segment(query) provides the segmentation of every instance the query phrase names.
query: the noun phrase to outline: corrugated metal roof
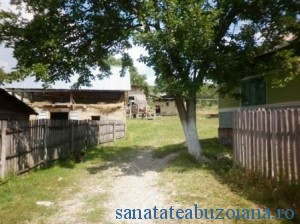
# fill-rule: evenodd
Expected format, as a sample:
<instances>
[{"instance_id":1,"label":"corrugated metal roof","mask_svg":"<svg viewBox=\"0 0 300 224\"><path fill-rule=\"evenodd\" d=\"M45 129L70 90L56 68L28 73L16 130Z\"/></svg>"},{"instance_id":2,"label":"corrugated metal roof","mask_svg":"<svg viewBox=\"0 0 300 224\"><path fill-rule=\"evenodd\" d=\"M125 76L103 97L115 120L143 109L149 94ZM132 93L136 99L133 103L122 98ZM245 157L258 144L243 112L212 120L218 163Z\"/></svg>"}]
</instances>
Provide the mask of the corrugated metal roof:
<instances>
[{"instance_id":1,"label":"corrugated metal roof","mask_svg":"<svg viewBox=\"0 0 300 224\"><path fill-rule=\"evenodd\" d=\"M91 86L83 86L79 88L82 90L119 90L126 91L131 89L130 78L130 74L127 72L124 77L120 77L120 68L118 67L114 67L111 69L113 74L106 78L93 80L91 83ZM15 81L11 83L4 83L4 86L1 87L9 89L13 88L18 89L44 89L43 86L43 82L36 82L34 77L30 76L21 81ZM58 81L51 85L50 89L61 90L66 90L71 89L71 86L77 82L79 75L74 75L74 76L70 78L70 82L67 83L63 81Z\"/></svg>"}]
</instances>

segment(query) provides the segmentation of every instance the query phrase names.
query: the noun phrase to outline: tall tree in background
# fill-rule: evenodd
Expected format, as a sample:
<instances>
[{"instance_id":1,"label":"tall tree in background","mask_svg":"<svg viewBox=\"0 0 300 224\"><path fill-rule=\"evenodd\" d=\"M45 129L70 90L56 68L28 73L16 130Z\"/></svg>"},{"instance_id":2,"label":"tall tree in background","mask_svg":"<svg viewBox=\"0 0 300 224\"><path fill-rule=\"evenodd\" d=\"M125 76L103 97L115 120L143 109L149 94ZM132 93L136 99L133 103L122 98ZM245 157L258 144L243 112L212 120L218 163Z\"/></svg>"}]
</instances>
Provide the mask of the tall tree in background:
<instances>
[{"instance_id":1,"label":"tall tree in background","mask_svg":"<svg viewBox=\"0 0 300 224\"><path fill-rule=\"evenodd\" d=\"M146 75L139 74L136 67L135 66L131 66L130 65L129 70L131 81L131 85L135 85L140 87L144 92L147 97L148 97L149 93L149 86L147 82L147 78Z\"/></svg>"},{"instance_id":2,"label":"tall tree in background","mask_svg":"<svg viewBox=\"0 0 300 224\"><path fill-rule=\"evenodd\" d=\"M197 94L197 99L218 99L218 94L217 90L218 90L216 85L212 84L209 84L207 83L203 85L202 86L198 91Z\"/></svg>"},{"instance_id":3,"label":"tall tree in background","mask_svg":"<svg viewBox=\"0 0 300 224\"><path fill-rule=\"evenodd\" d=\"M95 1L89 0L47 0L38 2L34 0L14 0L15 4L25 3L26 7L34 16L31 21L21 20L19 16L8 13L0 24L0 41L4 41L15 49L14 54L18 61L18 71L21 75L31 73L48 81L61 79L68 80L73 73L80 73L79 83L88 84L90 79L94 78L90 71L91 67L97 66L100 70L99 76L109 75L109 65L106 59L117 53L123 54L122 61L123 67L131 65L131 61L124 50L130 46L129 37L137 44L143 46L148 50L149 55L140 58L148 65L154 68L157 78L157 83L168 93L174 95L179 113L181 122L186 139L189 153L197 159L201 159L201 150L196 127L196 96L198 89L202 87L207 79L219 84L221 92L226 92L236 85L243 76L250 75L267 70L268 66L256 65L255 56L272 50L276 47L284 44L284 35L294 35L293 44L299 46L299 5L297 0L225 0L162 0L158 1L104 0ZM284 58L295 59L295 53L292 47L287 53L280 55Z\"/></svg>"},{"instance_id":4,"label":"tall tree in background","mask_svg":"<svg viewBox=\"0 0 300 224\"><path fill-rule=\"evenodd\" d=\"M129 73L130 75L131 85L135 85L141 87L144 91L145 95L148 96L149 92L149 86L147 82L147 78L146 75L139 74L137 69L133 64L133 62L130 62L127 67L128 67ZM122 60L119 59L114 57L112 57L108 59L108 63L112 66L122 66Z\"/></svg>"}]
</instances>

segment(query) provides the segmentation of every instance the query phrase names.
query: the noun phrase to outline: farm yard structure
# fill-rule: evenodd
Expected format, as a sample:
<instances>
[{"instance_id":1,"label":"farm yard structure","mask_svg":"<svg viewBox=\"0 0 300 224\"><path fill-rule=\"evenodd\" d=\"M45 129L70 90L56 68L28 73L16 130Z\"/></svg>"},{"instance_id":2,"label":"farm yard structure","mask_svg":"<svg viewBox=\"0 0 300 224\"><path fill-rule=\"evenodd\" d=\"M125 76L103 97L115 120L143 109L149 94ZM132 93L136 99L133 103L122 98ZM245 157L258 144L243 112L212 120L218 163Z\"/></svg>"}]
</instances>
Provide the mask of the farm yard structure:
<instances>
[{"instance_id":1,"label":"farm yard structure","mask_svg":"<svg viewBox=\"0 0 300 224\"><path fill-rule=\"evenodd\" d=\"M178 115L178 113L175 101L176 100L172 97L166 96L163 96L159 97L154 97L153 102L155 109L155 111L156 115L169 116L174 116Z\"/></svg>"},{"instance_id":2,"label":"farm yard structure","mask_svg":"<svg viewBox=\"0 0 300 224\"><path fill-rule=\"evenodd\" d=\"M0 111L0 120L29 120L30 115L37 115L37 114L33 109L23 102L15 97L9 94L9 93L2 89L0 89L0 106L1 104Z\"/></svg>"},{"instance_id":3,"label":"farm yard structure","mask_svg":"<svg viewBox=\"0 0 300 224\"><path fill-rule=\"evenodd\" d=\"M134 85L132 85L131 88L132 89L128 91L127 110L127 115L128 113L129 117L135 117L133 118L140 117L146 117L150 115L148 110L147 99L143 89L138 86Z\"/></svg>"},{"instance_id":4,"label":"farm yard structure","mask_svg":"<svg viewBox=\"0 0 300 224\"><path fill-rule=\"evenodd\" d=\"M78 89L71 88L74 83L67 84L62 82L54 83L51 87L46 89L39 83L34 82L32 76L23 81L10 83L11 84L5 84L5 89L13 94L18 95L23 99L23 101L33 108L39 114L36 116L31 116L31 119L41 119L84 120L100 120L101 116L111 120L125 120L126 116L125 103L125 99L126 91L130 89L130 82L129 75L121 78L122 82L113 85L102 80L94 81L91 86L85 86ZM115 89L110 89L112 85Z\"/></svg>"},{"instance_id":5,"label":"farm yard structure","mask_svg":"<svg viewBox=\"0 0 300 224\"><path fill-rule=\"evenodd\" d=\"M83 120L100 120L101 117L118 120L125 120L125 114L124 105L125 91L110 91L88 90L53 90L31 89L8 89L8 91L17 92L21 92L26 100L27 103L39 113L37 116L31 116L31 119L42 119Z\"/></svg>"},{"instance_id":6,"label":"farm yard structure","mask_svg":"<svg viewBox=\"0 0 300 224\"><path fill-rule=\"evenodd\" d=\"M126 126L125 95L127 90L130 89L130 81L129 76L124 76L118 84L114 79L114 89L111 89L112 84L107 81L100 80L93 82L91 86L85 87L78 89L70 88L74 83L67 84L62 82L54 83L51 88L45 89L40 82L34 82L34 78L30 77L22 81L10 83L6 83L4 87L7 91L1 90L0 93L1 106L0 113L0 157L1 161L0 166L0 176L3 177L9 173L22 173L61 158L65 158L72 157L79 161L81 155L87 148L108 142L113 142L120 138L125 137Z\"/></svg>"}]
</instances>

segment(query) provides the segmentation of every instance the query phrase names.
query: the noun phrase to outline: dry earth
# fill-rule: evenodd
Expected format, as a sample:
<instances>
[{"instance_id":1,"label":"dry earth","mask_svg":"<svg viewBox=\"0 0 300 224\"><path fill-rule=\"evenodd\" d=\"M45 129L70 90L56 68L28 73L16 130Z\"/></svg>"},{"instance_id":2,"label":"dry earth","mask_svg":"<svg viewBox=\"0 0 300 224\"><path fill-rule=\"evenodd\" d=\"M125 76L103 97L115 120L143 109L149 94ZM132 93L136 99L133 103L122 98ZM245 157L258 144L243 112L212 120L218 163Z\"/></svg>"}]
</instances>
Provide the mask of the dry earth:
<instances>
[{"instance_id":1,"label":"dry earth","mask_svg":"<svg viewBox=\"0 0 300 224\"><path fill-rule=\"evenodd\" d=\"M128 208L132 209L137 208L143 209L148 208L152 209L155 205L158 208L167 208L172 205L174 206L167 193L158 187L159 171L165 167L170 160L176 156L176 154L171 154L163 159L153 158L151 150L144 150L137 154L131 161L122 163L111 163L104 167L97 168L93 175L89 175L89 177L82 181L78 187L79 191L69 199L63 200L57 205L58 211L55 216L51 217L46 223L64 224L105 223L145 223L150 224L155 222L144 221L146 222L131 220L133 221L123 220L116 220L116 209L120 208L124 209ZM105 203L102 204L103 198L105 198ZM97 201L97 198L102 198L102 200Z\"/></svg>"}]
</instances>

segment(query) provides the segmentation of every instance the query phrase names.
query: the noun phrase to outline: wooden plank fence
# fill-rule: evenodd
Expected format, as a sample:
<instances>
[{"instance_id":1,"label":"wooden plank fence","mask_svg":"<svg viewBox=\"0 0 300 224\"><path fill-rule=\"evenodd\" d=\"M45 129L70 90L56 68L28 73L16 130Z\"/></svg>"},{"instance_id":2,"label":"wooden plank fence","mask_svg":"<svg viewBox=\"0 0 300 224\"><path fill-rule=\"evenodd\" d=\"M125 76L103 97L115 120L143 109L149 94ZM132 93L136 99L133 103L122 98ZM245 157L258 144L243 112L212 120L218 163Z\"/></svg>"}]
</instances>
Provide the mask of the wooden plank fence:
<instances>
[{"instance_id":1,"label":"wooden plank fence","mask_svg":"<svg viewBox=\"0 0 300 224\"><path fill-rule=\"evenodd\" d=\"M60 158L66 158L78 155L84 150L90 147L109 142L113 142L120 138L124 138L126 134L126 124L122 121L113 121L109 120L93 121L59 120L37 120L33 121L0 121L0 178L3 177L9 173L23 173L41 165L47 164L47 162L56 160Z\"/></svg>"},{"instance_id":2,"label":"wooden plank fence","mask_svg":"<svg viewBox=\"0 0 300 224\"><path fill-rule=\"evenodd\" d=\"M267 178L286 182L290 184L300 184L300 108L260 108L258 109L240 109L234 113L233 137L234 157L235 162L249 170L262 173Z\"/></svg>"}]
</instances>

